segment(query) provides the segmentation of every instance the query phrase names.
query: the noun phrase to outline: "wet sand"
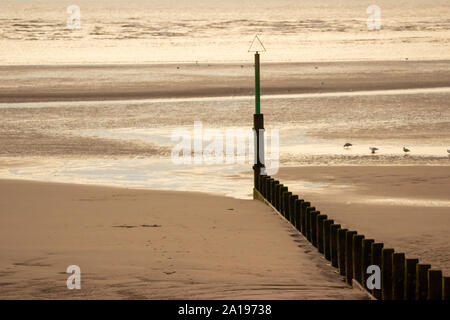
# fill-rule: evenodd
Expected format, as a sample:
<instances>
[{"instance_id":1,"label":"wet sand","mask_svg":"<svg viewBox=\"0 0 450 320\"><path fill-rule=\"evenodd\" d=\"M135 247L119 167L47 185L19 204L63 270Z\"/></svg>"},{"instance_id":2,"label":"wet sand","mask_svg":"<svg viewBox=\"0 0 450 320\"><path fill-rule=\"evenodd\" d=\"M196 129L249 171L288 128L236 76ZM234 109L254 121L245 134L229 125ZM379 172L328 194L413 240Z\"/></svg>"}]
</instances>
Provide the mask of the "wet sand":
<instances>
[{"instance_id":1,"label":"wet sand","mask_svg":"<svg viewBox=\"0 0 450 320\"><path fill-rule=\"evenodd\" d=\"M307 199L319 210L347 228L357 231L368 239L374 239L399 252L404 252L409 258L418 258L423 263L430 263L432 267L443 270L446 275L450 275L450 236L448 229L450 222L450 166L333 166L331 167L312 167L282 168L276 177L302 198Z\"/></svg>"},{"instance_id":2,"label":"wet sand","mask_svg":"<svg viewBox=\"0 0 450 320\"><path fill-rule=\"evenodd\" d=\"M309 243L268 207L258 201L242 200L196 193L167 192L77 185L5 180L0 180L0 299L208 299L366 299L364 295L346 285ZM65 269L70 265L78 265L81 269L81 290L67 290Z\"/></svg>"},{"instance_id":3,"label":"wet sand","mask_svg":"<svg viewBox=\"0 0 450 320\"><path fill-rule=\"evenodd\" d=\"M192 97L236 96L253 95L253 62L245 63L213 64L188 64L120 65L12 66L0 66L0 103L11 102L44 101L119 100L161 98ZM400 89L445 87L450 86L450 60L438 60L434 61L361 61L333 62L283 63L262 63L261 83L262 95L281 94Z\"/></svg>"}]
</instances>

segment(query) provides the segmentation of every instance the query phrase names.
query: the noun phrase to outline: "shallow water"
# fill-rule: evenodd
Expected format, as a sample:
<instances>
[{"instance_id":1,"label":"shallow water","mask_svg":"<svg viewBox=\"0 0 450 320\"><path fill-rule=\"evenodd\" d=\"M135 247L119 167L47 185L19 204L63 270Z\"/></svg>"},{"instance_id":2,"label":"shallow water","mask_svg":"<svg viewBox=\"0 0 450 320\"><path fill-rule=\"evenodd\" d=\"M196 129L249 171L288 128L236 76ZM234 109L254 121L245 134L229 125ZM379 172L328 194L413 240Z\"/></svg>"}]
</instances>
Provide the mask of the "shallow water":
<instances>
[{"instance_id":1,"label":"shallow water","mask_svg":"<svg viewBox=\"0 0 450 320\"><path fill-rule=\"evenodd\" d=\"M25 149L22 158L36 157L38 166L7 168L0 171L2 177L31 179L51 181L89 183L186 191L198 191L224 194L228 196L247 199L251 197L252 179L251 167L253 162L251 120L247 98L233 100L220 98L197 99L91 102L58 102L11 104L3 104L0 108L4 122L3 132L25 134L39 129L41 133L52 136L58 144L58 137L68 135L74 141L79 137L92 137L100 145L104 139L135 142L155 146L163 150L172 150L179 140L172 140L172 134L177 130L185 130L192 139L191 147L194 152L194 121L202 121L202 134L197 140L205 148L212 142L204 135L208 129L217 129L225 151L227 143L225 136L228 129L239 130L246 145L244 154L240 156L234 154L230 163L225 163L226 158L218 164L194 164L194 154L189 157L191 164L175 164L170 155L156 152L152 155L125 155L120 157L104 155L93 157L80 154L67 158L67 154L39 157ZM278 154L279 166L326 165L448 165L450 161L447 151L450 145L450 135L448 129L450 113L446 103L450 98L448 89L432 90L421 91L395 90L396 94L384 91L367 95L354 93L348 94L264 97L263 103L266 120L266 157L269 166L275 166ZM271 147L272 135L278 132L279 153L274 153ZM296 181L298 187L321 188L303 181ZM48 152L43 144L36 149L39 154ZM375 155L370 152L371 145L380 148ZM342 148L345 142L354 143L350 149ZM412 150L407 155L403 151L403 145Z\"/></svg>"}]
</instances>

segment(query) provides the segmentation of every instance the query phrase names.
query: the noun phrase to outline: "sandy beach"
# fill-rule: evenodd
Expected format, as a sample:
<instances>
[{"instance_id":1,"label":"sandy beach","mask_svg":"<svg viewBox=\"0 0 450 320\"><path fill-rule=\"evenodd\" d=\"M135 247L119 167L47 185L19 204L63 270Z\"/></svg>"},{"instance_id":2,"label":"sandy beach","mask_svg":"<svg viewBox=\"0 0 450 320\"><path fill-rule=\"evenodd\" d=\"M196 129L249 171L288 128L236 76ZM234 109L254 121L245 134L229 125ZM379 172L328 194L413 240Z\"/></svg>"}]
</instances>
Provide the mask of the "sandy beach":
<instances>
[{"instance_id":1,"label":"sandy beach","mask_svg":"<svg viewBox=\"0 0 450 320\"><path fill-rule=\"evenodd\" d=\"M377 1L373 4L355 0L320 0L210 1L78 0L76 4L58 0L21 1L3 0L0 15L0 299L196 299L368 300L367 294L348 285L330 264L295 228L263 202L254 199L253 161L263 146L266 171L337 223L433 267L450 277L450 107L450 1L442 0ZM68 265L81 267L81 290L67 290ZM262 128L253 113L264 114L264 140L255 139L254 130ZM389 288L389 274L383 266L383 288ZM440 298L431 284L428 298Z\"/></svg>"},{"instance_id":2,"label":"sandy beach","mask_svg":"<svg viewBox=\"0 0 450 320\"><path fill-rule=\"evenodd\" d=\"M364 295L346 285L311 245L284 220L261 202L235 199L204 194L155 191L80 185L0 180L0 252L0 299L366 299ZM66 267L76 264L81 268L82 290L66 290Z\"/></svg>"},{"instance_id":3,"label":"sandy beach","mask_svg":"<svg viewBox=\"0 0 450 320\"><path fill-rule=\"evenodd\" d=\"M261 203L251 200L252 180L248 165L182 167L173 165L170 156L173 145L169 137L175 128L191 129L194 121L203 121L205 128L251 128L252 64L167 64L136 66L3 66L0 78L0 131L1 275L1 298L174 299L178 298L201 299L359 299L365 297L346 286L317 252L283 220ZM292 190L343 225L440 269L449 274L450 252L448 248L449 202L448 188L450 181L446 149L450 140L448 106L450 79L450 61L365 62L264 64L263 99L266 129L280 129L280 170L277 177ZM73 263L81 266L84 290L70 293L65 287L65 268ZM368 149L372 144L382 149L372 156ZM404 156L402 148L406 143L413 151ZM343 150L342 145L350 140L355 146ZM269 94L288 94L271 99ZM29 75L40 81L29 82Z\"/></svg>"}]
</instances>

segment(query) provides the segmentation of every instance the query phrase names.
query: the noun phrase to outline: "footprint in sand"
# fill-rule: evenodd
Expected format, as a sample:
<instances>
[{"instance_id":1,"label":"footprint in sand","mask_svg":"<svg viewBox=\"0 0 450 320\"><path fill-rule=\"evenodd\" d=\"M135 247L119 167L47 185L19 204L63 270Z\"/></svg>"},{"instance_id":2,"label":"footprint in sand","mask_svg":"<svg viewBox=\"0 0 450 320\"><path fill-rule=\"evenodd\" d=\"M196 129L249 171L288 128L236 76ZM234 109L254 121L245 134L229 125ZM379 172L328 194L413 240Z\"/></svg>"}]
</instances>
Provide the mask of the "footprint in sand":
<instances>
[{"instance_id":1,"label":"footprint in sand","mask_svg":"<svg viewBox=\"0 0 450 320\"><path fill-rule=\"evenodd\" d=\"M170 275L176 273L176 271L168 271L163 273L166 273L164 274Z\"/></svg>"}]
</instances>

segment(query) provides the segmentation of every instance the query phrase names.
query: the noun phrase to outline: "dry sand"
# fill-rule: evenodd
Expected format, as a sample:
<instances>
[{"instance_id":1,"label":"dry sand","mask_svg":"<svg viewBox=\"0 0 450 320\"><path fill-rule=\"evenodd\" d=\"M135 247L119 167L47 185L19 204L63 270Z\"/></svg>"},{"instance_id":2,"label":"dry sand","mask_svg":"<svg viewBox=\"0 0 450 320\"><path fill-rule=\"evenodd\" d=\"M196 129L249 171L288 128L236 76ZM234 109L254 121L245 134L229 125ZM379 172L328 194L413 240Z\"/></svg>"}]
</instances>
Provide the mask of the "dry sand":
<instances>
[{"instance_id":1,"label":"dry sand","mask_svg":"<svg viewBox=\"0 0 450 320\"><path fill-rule=\"evenodd\" d=\"M228 198L203 194L154 191L79 185L0 180L0 299L39 299L178 299L365 299L364 295L346 285L311 245L284 220L261 202ZM81 268L81 290L67 290L66 285L66 267L76 264Z\"/></svg>"},{"instance_id":2,"label":"dry sand","mask_svg":"<svg viewBox=\"0 0 450 320\"><path fill-rule=\"evenodd\" d=\"M450 235L449 231L450 221L450 166L334 166L332 167L313 167L281 168L277 178L289 187L300 181L304 181L316 184L290 188L298 193L300 197L308 200L319 210L347 228L357 231L368 239L374 239L399 252L404 252L409 258L418 258L423 263L430 263L432 267L442 269L446 275L450 276Z\"/></svg>"}]
</instances>

